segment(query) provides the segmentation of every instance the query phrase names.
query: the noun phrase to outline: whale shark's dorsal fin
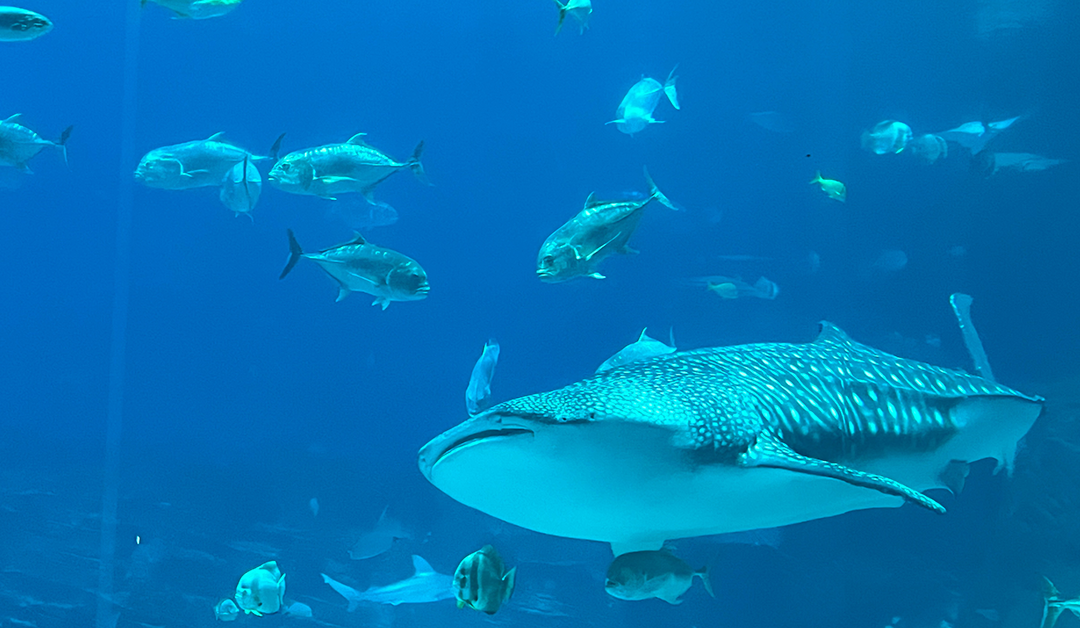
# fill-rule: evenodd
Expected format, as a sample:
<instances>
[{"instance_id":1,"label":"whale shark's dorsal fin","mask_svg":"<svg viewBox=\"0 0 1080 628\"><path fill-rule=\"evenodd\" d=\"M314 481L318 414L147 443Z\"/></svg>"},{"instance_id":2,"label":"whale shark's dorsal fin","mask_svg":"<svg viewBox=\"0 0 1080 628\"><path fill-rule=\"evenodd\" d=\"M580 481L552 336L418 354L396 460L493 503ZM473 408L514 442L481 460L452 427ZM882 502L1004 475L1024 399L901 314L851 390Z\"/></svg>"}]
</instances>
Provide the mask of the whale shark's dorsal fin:
<instances>
[{"instance_id":1,"label":"whale shark's dorsal fin","mask_svg":"<svg viewBox=\"0 0 1080 628\"><path fill-rule=\"evenodd\" d=\"M844 345L848 345L853 343L850 337L841 329L837 326L827 321L819 321L819 333L813 342L816 344L830 343Z\"/></svg>"}]
</instances>

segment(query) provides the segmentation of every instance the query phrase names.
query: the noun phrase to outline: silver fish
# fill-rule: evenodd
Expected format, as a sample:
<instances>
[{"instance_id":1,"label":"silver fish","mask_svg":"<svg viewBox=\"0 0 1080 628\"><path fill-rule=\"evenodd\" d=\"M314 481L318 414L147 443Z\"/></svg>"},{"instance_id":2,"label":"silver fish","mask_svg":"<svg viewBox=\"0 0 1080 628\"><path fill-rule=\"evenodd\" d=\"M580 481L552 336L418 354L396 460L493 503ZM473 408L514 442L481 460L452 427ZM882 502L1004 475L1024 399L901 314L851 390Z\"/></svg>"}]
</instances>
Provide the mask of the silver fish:
<instances>
[{"instance_id":1,"label":"silver fish","mask_svg":"<svg viewBox=\"0 0 1080 628\"><path fill-rule=\"evenodd\" d=\"M491 385L500 352L500 345L493 339L486 342L481 355L474 365L466 392L466 409L470 416L474 415L485 409L490 405Z\"/></svg>"},{"instance_id":2,"label":"silver fish","mask_svg":"<svg viewBox=\"0 0 1080 628\"><path fill-rule=\"evenodd\" d=\"M715 597L710 580L708 568L704 567L695 571L686 563L666 550L631 552L617 556L608 568L605 584L607 593L619 599L633 601L657 598L674 605L683 602L679 598L691 587L694 576L700 577L709 595Z\"/></svg>"},{"instance_id":3,"label":"silver fish","mask_svg":"<svg viewBox=\"0 0 1080 628\"><path fill-rule=\"evenodd\" d=\"M579 21L581 35L588 27L588 20L592 12L591 0L568 0L565 4L558 0L554 0L559 10L559 18L557 27L555 31L555 35L559 34L567 16L570 16Z\"/></svg>"},{"instance_id":4,"label":"silver fish","mask_svg":"<svg viewBox=\"0 0 1080 628\"><path fill-rule=\"evenodd\" d=\"M661 549L664 540L780 526L867 508L897 506L907 501L941 514L942 506L919 491L948 486L958 465L991 457L1010 471L1018 442L1039 416L1043 401L975 376L889 355L855 342L832 324L823 323L818 339L808 344L768 343L684 351L622 366L559 389L501 403L434 438L418 452L420 470L435 486L459 502L526 529L559 536L609 542L617 555L630 551Z\"/></svg>"},{"instance_id":5,"label":"silver fish","mask_svg":"<svg viewBox=\"0 0 1080 628\"><path fill-rule=\"evenodd\" d=\"M989 152L981 154L978 159L973 160L973 167L980 169L988 176L996 175L1002 172L1037 172L1046 170L1053 167L1068 163L1068 159L1055 159L1031 153L1013 153Z\"/></svg>"},{"instance_id":6,"label":"silver fish","mask_svg":"<svg viewBox=\"0 0 1080 628\"><path fill-rule=\"evenodd\" d=\"M652 78L644 77L632 86L620 103L616 112L617 118L604 124L614 124L621 132L632 135L644 129L650 124L662 123L665 121L653 119L653 114L660 100L661 94L666 95L670 103L676 110L680 109L675 83L677 78L674 73L676 68L672 68L664 84Z\"/></svg>"},{"instance_id":7,"label":"silver fish","mask_svg":"<svg viewBox=\"0 0 1080 628\"><path fill-rule=\"evenodd\" d=\"M914 136L909 125L895 120L885 120L878 123L870 130L863 133L861 138L862 148L878 155L901 153Z\"/></svg>"},{"instance_id":8,"label":"silver fish","mask_svg":"<svg viewBox=\"0 0 1080 628\"><path fill-rule=\"evenodd\" d=\"M55 142L43 138L35 132L19 123L22 114L15 114L0 122L0 165L12 166L26 173L32 172L28 166L29 161L47 147L55 147L62 152L65 163L67 162L67 152L65 144L73 128L72 126L67 127L62 133L59 141Z\"/></svg>"},{"instance_id":9,"label":"silver fish","mask_svg":"<svg viewBox=\"0 0 1080 628\"><path fill-rule=\"evenodd\" d=\"M53 27L52 22L44 16L35 12L20 8L8 6L0 6L0 41L26 41L35 39L51 31Z\"/></svg>"},{"instance_id":10,"label":"silver fish","mask_svg":"<svg viewBox=\"0 0 1080 628\"><path fill-rule=\"evenodd\" d=\"M141 5L145 6L149 1L171 10L175 13L174 19L193 19L198 20L219 17L231 12L239 6L242 0L141 0Z\"/></svg>"},{"instance_id":11,"label":"silver fish","mask_svg":"<svg viewBox=\"0 0 1080 628\"><path fill-rule=\"evenodd\" d=\"M580 212L548 237L539 251L536 273L542 282L557 283L584 276L600 279L605 277L595 270L600 261L615 253L632 253L627 243L640 221L642 215L641 210L654 199L673 210L678 208L656 187L646 168L645 177L650 189L649 195L643 199L619 201L600 201L591 193Z\"/></svg>"},{"instance_id":12,"label":"silver fish","mask_svg":"<svg viewBox=\"0 0 1080 628\"><path fill-rule=\"evenodd\" d=\"M371 305L380 305L384 311L391 301L409 301L425 299L431 289L425 271L416 261L398 252L368 243L359 234L353 241L327 249L315 254L304 254L291 229L288 232L290 251L290 258L278 279L283 279L302 257L313 260L339 284L339 293L336 301L340 301L354 291L366 293L376 297Z\"/></svg>"},{"instance_id":13,"label":"silver fish","mask_svg":"<svg viewBox=\"0 0 1080 628\"><path fill-rule=\"evenodd\" d=\"M1071 611L1075 617L1080 618L1080 597L1069 599L1062 598L1058 590L1048 578L1043 577L1043 583L1044 606L1040 628L1053 628L1062 612Z\"/></svg>"},{"instance_id":14,"label":"silver fish","mask_svg":"<svg viewBox=\"0 0 1080 628\"><path fill-rule=\"evenodd\" d=\"M647 327L641 333L638 340L622 349L599 366L596 371L598 373L630 363L662 355L667 355L676 351L673 339L671 347L646 335Z\"/></svg>"},{"instance_id":15,"label":"silver fish","mask_svg":"<svg viewBox=\"0 0 1080 628\"><path fill-rule=\"evenodd\" d=\"M323 581L348 600L348 611L352 613L361 602L395 605L404 604L436 602L454 597L451 576L437 573L421 556L413 555L414 574L404 580L384 586L371 587L363 591L358 591L322 573Z\"/></svg>"},{"instance_id":16,"label":"silver fish","mask_svg":"<svg viewBox=\"0 0 1080 628\"><path fill-rule=\"evenodd\" d=\"M404 162L398 162L363 141L364 133L358 133L343 143L326 145L293 152L288 154L275 164L268 176L270 183L283 191L303 195L313 195L332 200L339 194L359 192L370 200L374 188L392 174L404 168L409 168L422 183L428 183L420 158L425 144L422 140L416 147L410 159Z\"/></svg>"},{"instance_id":17,"label":"silver fish","mask_svg":"<svg viewBox=\"0 0 1080 628\"><path fill-rule=\"evenodd\" d=\"M453 585L458 607L462 608L467 607L492 615L510 598L514 590L516 567L507 571L504 562L495 549L489 544L464 558L458 566L453 577Z\"/></svg>"},{"instance_id":18,"label":"silver fish","mask_svg":"<svg viewBox=\"0 0 1080 628\"><path fill-rule=\"evenodd\" d=\"M255 155L225 140L220 131L206 139L161 147L150 151L142 157L134 175L137 180L151 188L177 190L221 185L225 177L234 166L247 160L261 160L269 158Z\"/></svg>"},{"instance_id":19,"label":"silver fish","mask_svg":"<svg viewBox=\"0 0 1080 628\"><path fill-rule=\"evenodd\" d=\"M226 208L234 212L236 216L247 215L249 219L261 193L262 179L257 169L252 162L250 157L245 156L243 160L232 167L222 179L219 198Z\"/></svg>"}]
</instances>

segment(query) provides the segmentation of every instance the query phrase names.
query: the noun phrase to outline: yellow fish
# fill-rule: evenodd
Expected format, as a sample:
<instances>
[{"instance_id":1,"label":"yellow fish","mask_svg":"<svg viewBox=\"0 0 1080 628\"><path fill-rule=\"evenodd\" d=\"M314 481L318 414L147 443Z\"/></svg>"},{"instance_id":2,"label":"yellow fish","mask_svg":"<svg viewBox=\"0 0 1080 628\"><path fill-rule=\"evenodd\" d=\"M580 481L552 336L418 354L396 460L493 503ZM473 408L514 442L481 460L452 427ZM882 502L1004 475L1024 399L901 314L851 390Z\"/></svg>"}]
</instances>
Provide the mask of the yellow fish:
<instances>
[{"instance_id":1,"label":"yellow fish","mask_svg":"<svg viewBox=\"0 0 1080 628\"><path fill-rule=\"evenodd\" d=\"M818 171L814 179L809 182L811 184L819 184L821 189L831 198L842 202L846 201L846 186L840 181L822 178L820 171Z\"/></svg>"}]
</instances>

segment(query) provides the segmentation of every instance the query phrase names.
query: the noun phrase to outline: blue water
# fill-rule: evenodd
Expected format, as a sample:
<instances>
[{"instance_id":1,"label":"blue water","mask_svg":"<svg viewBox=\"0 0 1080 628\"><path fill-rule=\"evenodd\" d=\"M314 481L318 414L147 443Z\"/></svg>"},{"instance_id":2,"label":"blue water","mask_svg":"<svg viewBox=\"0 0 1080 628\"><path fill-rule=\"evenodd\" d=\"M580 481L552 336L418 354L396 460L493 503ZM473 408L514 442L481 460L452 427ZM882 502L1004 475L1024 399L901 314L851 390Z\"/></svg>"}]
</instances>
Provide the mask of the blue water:
<instances>
[{"instance_id":1,"label":"blue water","mask_svg":"<svg viewBox=\"0 0 1080 628\"><path fill-rule=\"evenodd\" d=\"M986 178L958 145L938 164L862 151L859 134L882 119L901 119L921 133L1024 115L991 149L1080 158L1077 120L1080 8L1066 1L718 3L599 2L583 36L572 22L555 38L556 8L548 2L248 2L226 17L204 21L176 20L152 3L139 13L134 132L122 133L126 7L99 2L30 6L53 19L56 29L33 43L4 43L0 116L23 112L25 124L52 140L72 124L68 166L50 149L33 160L34 175L3 178L4 307L0 309L0 626L90 626L98 605L99 551L118 227L125 187L132 197L126 335L113 607L122 626L210 626L214 601L229 596L242 572L275 558L288 574L288 594L330 625L801 626L883 626L994 625L976 610L994 609L1004 625L1036 625L1041 603L1038 574L1050 573L1065 594L1080 590L1074 488L1078 363L1076 243L1080 237L1076 165ZM431 487L416 469L415 453L428 439L463 419L463 396L472 365L490 336L503 346L493 391L499 401L582 379L647 326L655 338L674 333L679 348L812 339L817 320L829 319L869 346L944 366L970 368L947 298L958 290L975 296L974 316L1000 381L1048 397L1050 409L1026 440L1013 481L976 464L967 489L940 519L913 509L866 511L786 528L779 543L752 545L688 539L676 547L690 563L712 563L715 602L696 583L681 606L616 601L603 592L606 547L524 532L468 509ZM232 218L211 188L172 192L137 186L131 174L145 151L218 133L259 154L285 131L285 151L344 140L362 130L370 143L402 161L422 139L430 188L403 171L381 184L374 195L399 210L397 223L364 232L369 241L413 256L430 275L431 296L380 311L361 293L335 304L336 285L307 261L280 282L290 227L309 251L348 241L353 232L325 200L265 189L252 221ZM519 593L494 619L444 603L347 612L318 573L344 574L358 588L406 577L414 552L449 574L463 556L491 540L519 570ZM603 198L645 192L644 165L682 213L651 204L631 245L641 253L603 262L604 279L547 285L534 277L538 246L595 191ZM643 75L662 79L678 63L680 112L661 102L656 124L632 138L607 125L625 91ZM346 549L386 506L414 533L375 560L349 561ZM725 301L683 280L717 274L768 277L781 287L779 299ZM818 169L849 187L844 205L806 184ZM795 130L777 134L752 123L749 113L782 111ZM904 250L910 262L895 273L870 269L883 250ZM248 616L246 624L304 623L305 619ZM745 264L718 260L732 253L770 258ZM125 140L135 159L120 162Z\"/></svg>"}]
</instances>

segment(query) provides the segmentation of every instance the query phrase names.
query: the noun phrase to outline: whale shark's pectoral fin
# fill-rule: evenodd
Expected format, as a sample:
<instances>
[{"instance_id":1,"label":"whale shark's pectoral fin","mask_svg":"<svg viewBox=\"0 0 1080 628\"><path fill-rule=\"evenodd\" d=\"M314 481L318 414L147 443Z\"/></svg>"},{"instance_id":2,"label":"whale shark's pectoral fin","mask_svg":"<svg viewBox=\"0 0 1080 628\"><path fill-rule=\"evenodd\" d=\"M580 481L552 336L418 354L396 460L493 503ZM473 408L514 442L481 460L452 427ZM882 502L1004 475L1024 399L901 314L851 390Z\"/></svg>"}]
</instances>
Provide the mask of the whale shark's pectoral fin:
<instances>
[{"instance_id":1,"label":"whale shark's pectoral fin","mask_svg":"<svg viewBox=\"0 0 1080 628\"><path fill-rule=\"evenodd\" d=\"M856 470L836 463L804 456L794 451L771 432L763 431L758 436L754 444L738 457L738 465L745 467L770 467L837 479L853 485L876 490L884 493L901 497L908 501L938 513L944 514L945 510L940 504L919 492L888 478Z\"/></svg>"}]
</instances>

